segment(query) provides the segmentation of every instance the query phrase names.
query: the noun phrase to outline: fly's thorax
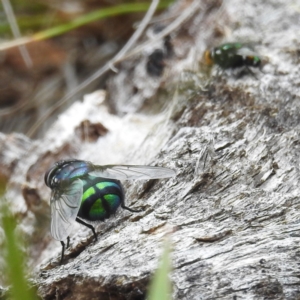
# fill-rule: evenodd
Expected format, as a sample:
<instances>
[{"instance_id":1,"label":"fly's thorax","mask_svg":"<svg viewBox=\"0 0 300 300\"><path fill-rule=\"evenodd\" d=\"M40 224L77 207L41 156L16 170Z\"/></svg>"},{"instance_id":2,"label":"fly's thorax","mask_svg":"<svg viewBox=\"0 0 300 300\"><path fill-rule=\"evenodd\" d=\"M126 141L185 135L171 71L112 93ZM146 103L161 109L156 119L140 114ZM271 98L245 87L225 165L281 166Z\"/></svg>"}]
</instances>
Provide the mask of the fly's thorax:
<instances>
[{"instance_id":1,"label":"fly's thorax","mask_svg":"<svg viewBox=\"0 0 300 300\"><path fill-rule=\"evenodd\" d=\"M237 49L232 45L230 44L226 44L219 47L217 47L213 49L213 53L214 63L220 66L221 68L226 69L232 67L237 67L235 66L240 65L243 63L243 59L239 56L236 53Z\"/></svg>"},{"instance_id":2,"label":"fly's thorax","mask_svg":"<svg viewBox=\"0 0 300 300\"><path fill-rule=\"evenodd\" d=\"M83 177L91 171L93 167L92 164L86 161L76 160L64 160L56 163L52 168L47 171L44 178L46 185L52 189L61 185L65 182L66 182L79 178Z\"/></svg>"}]
</instances>

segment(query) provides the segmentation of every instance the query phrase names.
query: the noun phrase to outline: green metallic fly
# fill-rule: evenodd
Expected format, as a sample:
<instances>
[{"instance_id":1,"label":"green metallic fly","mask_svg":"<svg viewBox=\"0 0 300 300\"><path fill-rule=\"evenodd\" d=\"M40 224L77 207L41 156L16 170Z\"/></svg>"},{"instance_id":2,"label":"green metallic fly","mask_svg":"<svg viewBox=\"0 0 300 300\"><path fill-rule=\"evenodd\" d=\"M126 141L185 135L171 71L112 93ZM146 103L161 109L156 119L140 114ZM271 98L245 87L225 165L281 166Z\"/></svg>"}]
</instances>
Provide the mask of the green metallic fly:
<instances>
[{"instance_id":1,"label":"green metallic fly","mask_svg":"<svg viewBox=\"0 0 300 300\"><path fill-rule=\"evenodd\" d=\"M106 166L95 165L87 161L71 159L56 162L54 166L45 173L45 184L52 190L50 202L51 212L51 234L54 239L61 241L62 248L61 263L64 257L65 245L64 240L67 239L67 249L69 245L69 235L75 221L91 229L96 240L97 236L93 226L85 221L92 222L105 220L115 213L119 206L132 212L140 212L125 206L124 199L124 192L121 184L119 180L146 179L150 179L167 178L175 176L175 171L167 168L161 167L130 165L104 165Z\"/></svg>"},{"instance_id":2,"label":"green metallic fly","mask_svg":"<svg viewBox=\"0 0 300 300\"><path fill-rule=\"evenodd\" d=\"M248 67L259 67L261 64L261 58L258 56L253 54L253 51L248 48L244 44L236 42L237 43L226 43L219 46L211 49L204 52L204 62L207 66L211 66L215 64L219 66L223 69L243 67L243 66Z\"/></svg>"}]
</instances>

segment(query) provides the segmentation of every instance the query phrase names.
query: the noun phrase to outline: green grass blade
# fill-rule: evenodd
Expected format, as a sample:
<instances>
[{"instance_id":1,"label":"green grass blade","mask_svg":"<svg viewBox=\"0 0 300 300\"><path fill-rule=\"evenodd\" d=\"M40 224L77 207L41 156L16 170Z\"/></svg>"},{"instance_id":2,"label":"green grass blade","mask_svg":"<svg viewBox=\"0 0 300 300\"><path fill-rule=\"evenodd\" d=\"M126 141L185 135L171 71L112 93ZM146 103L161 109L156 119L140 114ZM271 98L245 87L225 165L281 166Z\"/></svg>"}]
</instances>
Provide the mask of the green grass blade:
<instances>
[{"instance_id":1,"label":"green grass blade","mask_svg":"<svg viewBox=\"0 0 300 300\"><path fill-rule=\"evenodd\" d=\"M10 295L10 299L17 300L31 300L36 299L32 292L29 288L27 282L25 278L25 273L24 269L25 263L25 259L19 247L19 243L15 234L16 221L9 211L7 205L3 203L2 208L2 226L4 231L5 237L5 249L6 267L7 281L11 286L9 291Z\"/></svg>"},{"instance_id":2,"label":"green grass blade","mask_svg":"<svg viewBox=\"0 0 300 300\"><path fill-rule=\"evenodd\" d=\"M6 187L6 179L4 177L0 176L0 199L2 202L2 196L4 195Z\"/></svg>"},{"instance_id":3,"label":"green grass blade","mask_svg":"<svg viewBox=\"0 0 300 300\"><path fill-rule=\"evenodd\" d=\"M171 300L171 283L169 277L171 270L170 246L170 241L168 238L165 243L163 252L158 269L157 269L151 282L147 299L150 300Z\"/></svg>"},{"instance_id":4,"label":"green grass blade","mask_svg":"<svg viewBox=\"0 0 300 300\"><path fill-rule=\"evenodd\" d=\"M14 47L37 41L46 39L60 35L65 33L71 30L87 24L91 22L99 20L118 15L137 12L142 12L147 11L151 3L128 3L98 10L93 12L77 18L70 22L65 24L56 26L46 30L41 31L30 36L24 37L14 40L6 42L0 43L0 51L2 51ZM158 5L158 9L162 9L168 7L175 0L164 0Z\"/></svg>"},{"instance_id":5,"label":"green grass blade","mask_svg":"<svg viewBox=\"0 0 300 300\"><path fill-rule=\"evenodd\" d=\"M106 18L119 15L137 12L143 12L148 10L150 3L133 3L123 4L101 9L95 11L91 13L89 13L77 18L66 24L60 25L38 33L34 34L33 37L35 40L39 40L57 36L79 27L90 23L96 21ZM162 9L168 7L175 0L166 0L168 1L162 1L157 8Z\"/></svg>"}]
</instances>

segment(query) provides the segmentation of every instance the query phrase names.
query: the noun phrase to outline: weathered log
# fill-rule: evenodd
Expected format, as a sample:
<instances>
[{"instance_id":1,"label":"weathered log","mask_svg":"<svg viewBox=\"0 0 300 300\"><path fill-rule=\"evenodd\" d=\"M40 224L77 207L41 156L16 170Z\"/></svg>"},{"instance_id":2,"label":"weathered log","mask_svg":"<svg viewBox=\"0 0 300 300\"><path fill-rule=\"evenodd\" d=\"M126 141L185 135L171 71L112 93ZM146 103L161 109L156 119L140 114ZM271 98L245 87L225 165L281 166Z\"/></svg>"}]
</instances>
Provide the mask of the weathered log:
<instances>
[{"instance_id":1,"label":"weathered log","mask_svg":"<svg viewBox=\"0 0 300 300\"><path fill-rule=\"evenodd\" d=\"M290 1L241 1L231 0L223 3L221 10L219 1L204 1L187 22L171 35L172 55L163 57L163 62L148 65L149 51L119 65L119 73L111 78L106 99L119 117L109 113L102 102L104 94L88 98L82 103L76 103L58 121L42 141L32 142L30 153L14 161L14 167L9 176L8 201L12 201L15 214L22 213L21 227L30 239L32 264L37 268L33 280L42 299L145 299L147 285L156 267L164 235L171 235L173 270L171 275L174 299L300 299L299 272L299 163L299 52L300 9ZM79 225L71 234L72 241L63 265L59 265L60 244L45 234L49 220L49 192L43 184L43 172L58 158L75 156L101 164L113 163L150 164L170 167L176 170L177 178L142 182L126 182L126 204L143 210L136 214L119 210L115 217L97 225L98 241L94 243L91 231ZM209 81L202 72L200 62L204 49L220 44L221 38L232 41L257 42L253 45L265 62L261 71L253 69L253 73L230 70L219 72L215 66ZM83 143L84 134L79 130L96 123L89 132L98 132L99 138ZM191 2L179 0L170 12L182 10ZM166 42L150 50L162 49L165 54ZM133 114L121 116L129 110Z\"/></svg>"}]
</instances>

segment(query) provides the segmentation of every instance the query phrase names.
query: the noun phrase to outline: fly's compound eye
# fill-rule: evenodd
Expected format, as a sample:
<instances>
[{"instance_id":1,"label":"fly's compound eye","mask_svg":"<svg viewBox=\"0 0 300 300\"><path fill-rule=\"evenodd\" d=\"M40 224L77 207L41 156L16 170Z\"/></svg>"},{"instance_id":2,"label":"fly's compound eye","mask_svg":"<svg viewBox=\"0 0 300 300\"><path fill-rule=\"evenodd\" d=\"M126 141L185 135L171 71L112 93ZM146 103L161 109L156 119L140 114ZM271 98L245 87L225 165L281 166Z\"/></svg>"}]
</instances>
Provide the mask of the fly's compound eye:
<instances>
[{"instance_id":1,"label":"fly's compound eye","mask_svg":"<svg viewBox=\"0 0 300 300\"><path fill-rule=\"evenodd\" d=\"M53 188L58 183L58 179L56 175L60 170L55 167L50 168L45 174L44 179L45 183L48 187Z\"/></svg>"},{"instance_id":2,"label":"fly's compound eye","mask_svg":"<svg viewBox=\"0 0 300 300\"><path fill-rule=\"evenodd\" d=\"M54 177L51 182L51 187L53 187L57 186L58 182L58 181L57 177Z\"/></svg>"},{"instance_id":3,"label":"fly's compound eye","mask_svg":"<svg viewBox=\"0 0 300 300\"><path fill-rule=\"evenodd\" d=\"M49 187L50 187L52 181L51 179L53 175L52 176L53 172L53 168L49 169L45 174L44 179L45 184Z\"/></svg>"}]
</instances>

